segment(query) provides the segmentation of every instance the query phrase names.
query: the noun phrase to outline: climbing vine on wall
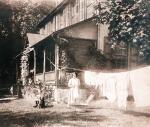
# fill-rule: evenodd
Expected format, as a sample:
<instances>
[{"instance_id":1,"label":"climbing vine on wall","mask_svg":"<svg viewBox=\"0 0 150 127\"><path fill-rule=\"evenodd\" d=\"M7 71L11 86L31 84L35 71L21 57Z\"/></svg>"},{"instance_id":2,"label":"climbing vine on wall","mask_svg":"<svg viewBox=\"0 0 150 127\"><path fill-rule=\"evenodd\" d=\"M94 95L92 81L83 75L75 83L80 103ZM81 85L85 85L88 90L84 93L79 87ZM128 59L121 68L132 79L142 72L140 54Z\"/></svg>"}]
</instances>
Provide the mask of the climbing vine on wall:
<instances>
[{"instance_id":1,"label":"climbing vine on wall","mask_svg":"<svg viewBox=\"0 0 150 127\"><path fill-rule=\"evenodd\" d=\"M21 57L21 74L22 84L23 86L27 85L27 77L29 73L29 65L28 60L29 62L28 55L28 51L30 50L28 46L23 53Z\"/></svg>"},{"instance_id":2,"label":"climbing vine on wall","mask_svg":"<svg viewBox=\"0 0 150 127\"><path fill-rule=\"evenodd\" d=\"M86 67L87 65L87 69L101 69L105 67L106 67L106 63L108 60L104 54L101 52L103 51L97 50L98 49L94 46L96 45L91 45L89 48L89 56L91 56L91 58L87 64Z\"/></svg>"}]
</instances>

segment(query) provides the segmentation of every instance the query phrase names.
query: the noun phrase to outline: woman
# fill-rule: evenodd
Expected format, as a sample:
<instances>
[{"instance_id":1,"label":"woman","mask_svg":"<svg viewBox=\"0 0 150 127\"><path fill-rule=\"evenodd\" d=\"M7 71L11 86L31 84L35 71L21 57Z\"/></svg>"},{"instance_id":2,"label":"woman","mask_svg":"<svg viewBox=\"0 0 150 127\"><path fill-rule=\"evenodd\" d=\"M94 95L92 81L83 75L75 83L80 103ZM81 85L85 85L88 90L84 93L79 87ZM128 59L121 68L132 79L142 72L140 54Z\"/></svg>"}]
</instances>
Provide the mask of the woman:
<instances>
[{"instance_id":1,"label":"woman","mask_svg":"<svg viewBox=\"0 0 150 127\"><path fill-rule=\"evenodd\" d=\"M73 73L72 77L73 76L70 80L69 79L68 86L70 89L69 91L68 104L69 105L76 103L76 101L79 96L79 92L80 80L77 78L76 73Z\"/></svg>"}]
</instances>

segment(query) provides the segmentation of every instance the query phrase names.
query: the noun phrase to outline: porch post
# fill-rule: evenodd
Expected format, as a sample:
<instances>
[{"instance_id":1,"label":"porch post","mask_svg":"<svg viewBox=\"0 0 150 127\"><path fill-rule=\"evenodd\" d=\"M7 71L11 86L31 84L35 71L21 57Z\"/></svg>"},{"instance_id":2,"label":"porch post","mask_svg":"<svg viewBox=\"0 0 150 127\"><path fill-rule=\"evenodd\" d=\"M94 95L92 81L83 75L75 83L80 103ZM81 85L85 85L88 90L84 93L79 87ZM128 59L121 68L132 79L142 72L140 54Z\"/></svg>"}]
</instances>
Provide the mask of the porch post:
<instances>
[{"instance_id":1,"label":"porch post","mask_svg":"<svg viewBox=\"0 0 150 127\"><path fill-rule=\"evenodd\" d=\"M103 51L104 51L104 44L105 46L104 38L107 37L108 37L108 31L109 33L108 29L108 25L98 24L98 28L97 26L98 32L98 40L97 38L98 41L97 48Z\"/></svg>"},{"instance_id":2,"label":"porch post","mask_svg":"<svg viewBox=\"0 0 150 127\"><path fill-rule=\"evenodd\" d=\"M45 69L46 65L46 50L44 49L43 53L44 57L43 64L43 82L45 82L45 71L46 67Z\"/></svg>"},{"instance_id":3,"label":"porch post","mask_svg":"<svg viewBox=\"0 0 150 127\"><path fill-rule=\"evenodd\" d=\"M58 71L59 65L59 47L56 43L55 45L55 84L57 87L58 83L59 71L59 69Z\"/></svg>"},{"instance_id":4,"label":"porch post","mask_svg":"<svg viewBox=\"0 0 150 127\"><path fill-rule=\"evenodd\" d=\"M36 53L35 49L33 50L34 54L34 83L36 80Z\"/></svg>"},{"instance_id":5,"label":"porch post","mask_svg":"<svg viewBox=\"0 0 150 127\"><path fill-rule=\"evenodd\" d=\"M98 33L97 38L97 49L101 49L101 43L100 36L101 38L100 33L100 24L98 24L97 28L98 32L96 33Z\"/></svg>"}]
</instances>

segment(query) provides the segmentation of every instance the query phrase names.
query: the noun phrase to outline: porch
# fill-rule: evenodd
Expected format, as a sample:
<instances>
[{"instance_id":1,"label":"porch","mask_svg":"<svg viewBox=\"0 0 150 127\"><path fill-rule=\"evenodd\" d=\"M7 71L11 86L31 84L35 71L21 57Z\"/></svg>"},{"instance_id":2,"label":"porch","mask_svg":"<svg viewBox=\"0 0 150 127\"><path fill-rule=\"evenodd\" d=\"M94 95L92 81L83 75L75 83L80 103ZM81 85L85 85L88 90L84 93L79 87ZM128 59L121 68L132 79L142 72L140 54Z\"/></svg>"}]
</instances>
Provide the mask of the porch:
<instances>
[{"instance_id":1,"label":"porch","mask_svg":"<svg viewBox=\"0 0 150 127\"><path fill-rule=\"evenodd\" d=\"M45 38L42 36L40 40L31 44L31 45L34 49L32 53L30 52L31 59L29 64L30 68L34 72L33 77L34 81L41 80L45 85L49 86L53 86L57 88L54 92L54 97L56 101L66 100L68 91L67 83L70 78L70 74L74 71L77 71L79 75L79 78L81 82L81 100L86 100L86 99L88 95L88 91L85 87L84 71L87 70L91 69L89 65L93 65L93 63L95 59L93 61L93 55L98 50L102 50L103 52L104 53L111 54L109 50L109 52L104 51L110 49L110 45L106 47L105 44L108 42L107 37L107 27L106 27L102 25L98 25L98 27L91 19L86 21L80 22L76 24L65 28L61 30L57 31L51 35L45 35ZM122 56L126 61L126 54L125 52ZM90 52L90 48L97 50L91 53ZM104 62L105 65L108 65L108 60L106 63ZM98 63L95 64L94 66Z\"/></svg>"}]
</instances>

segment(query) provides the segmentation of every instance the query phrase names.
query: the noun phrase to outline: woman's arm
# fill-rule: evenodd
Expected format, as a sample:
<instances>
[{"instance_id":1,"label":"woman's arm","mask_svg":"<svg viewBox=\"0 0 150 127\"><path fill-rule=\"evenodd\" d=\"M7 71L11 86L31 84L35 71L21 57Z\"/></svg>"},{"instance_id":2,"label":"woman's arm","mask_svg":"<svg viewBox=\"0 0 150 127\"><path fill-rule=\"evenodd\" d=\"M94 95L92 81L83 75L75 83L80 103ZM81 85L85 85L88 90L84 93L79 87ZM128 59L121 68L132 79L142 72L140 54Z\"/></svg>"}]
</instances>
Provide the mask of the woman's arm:
<instances>
[{"instance_id":1,"label":"woman's arm","mask_svg":"<svg viewBox=\"0 0 150 127\"><path fill-rule=\"evenodd\" d=\"M80 79L78 79L78 86L80 86Z\"/></svg>"},{"instance_id":2,"label":"woman's arm","mask_svg":"<svg viewBox=\"0 0 150 127\"><path fill-rule=\"evenodd\" d=\"M68 83L68 87L72 87L72 83L71 78Z\"/></svg>"}]
</instances>

